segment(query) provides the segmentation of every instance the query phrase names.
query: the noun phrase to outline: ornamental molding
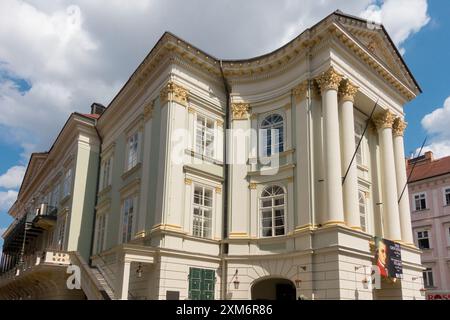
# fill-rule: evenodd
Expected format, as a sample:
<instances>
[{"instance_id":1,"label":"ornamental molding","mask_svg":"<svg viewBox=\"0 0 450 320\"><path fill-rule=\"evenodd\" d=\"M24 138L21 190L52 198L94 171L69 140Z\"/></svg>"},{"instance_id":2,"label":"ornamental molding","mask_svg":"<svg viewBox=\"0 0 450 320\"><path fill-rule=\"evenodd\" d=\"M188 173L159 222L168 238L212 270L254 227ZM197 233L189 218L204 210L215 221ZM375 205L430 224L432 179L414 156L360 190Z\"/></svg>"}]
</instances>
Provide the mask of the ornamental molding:
<instances>
[{"instance_id":1,"label":"ornamental molding","mask_svg":"<svg viewBox=\"0 0 450 320\"><path fill-rule=\"evenodd\" d=\"M246 120L249 118L250 106L248 103L233 103L231 104L232 114L232 119L235 120Z\"/></svg>"},{"instance_id":2,"label":"ornamental molding","mask_svg":"<svg viewBox=\"0 0 450 320\"><path fill-rule=\"evenodd\" d=\"M404 130L405 130L407 126L407 122L404 121L404 120L399 117L396 117L393 124L393 135L396 136L403 136L404 134Z\"/></svg>"},{"instance_id":3,"label":"ornamental molding","mask_svg":"<svg viewBox=\"0 0 450 320\"><path fill-rule=\"evenodd\" d=\"M253 190L257 188L257 183L250 183L249 185L249 189Z\"/></svg>"},{"instance_id":4,"label":"ornamental molding","mask_svg":"<svg viewBox=\"0 0 450 320\"><path fill-rule=\"evenodd\" d=\"M308 85L308 80L305 80L296 86L292 89L292 93L294 96L297 103L305 99L307 95Z\"/></svg>"},{"instance_id":5,"label":"ornamental molding","mask_svg":"<svg viewBox=\"0 0 450 320\"><path fill-rule=\"evenodd\" d=\"M348 101L354 102L354 99L358 91L359 87L354 84L348 79L344 79L341 83L340 87L339 88L339 96L340 98L343 102Z\"/></svg>"},{"instance_id":6,"label":"ornamental molding","mask_svg":"<svg viewBox=\"0 0 450 320\"><path fill-rule=\"evenodd\" d=\"M188 106L188 99L189 93L187 89L182 86L170 81L163 88L160 92L161 107L162 106L164 106L167 102L172 101L186 107Z\"/></svg>"},{"instance_id":7,"label":"ornamental molding","mask_svg":"<svg viewBox=\"0 0 450 320\"><path fill-rule=\"evenodd\" d=\"M380 113L379 113L375 116L373 120L375 125L377 129L392 128L393 124L394 124L395 116L390 110L386 110Z\"/></svg>"},{"instance_id":8,"label":"ornamental molding","mask_svg":"<svg viewBox=\"0 0 450 320\"><path fill-rule=\"evenodd\" d=\"M329 69L324 72L318 77L315 79L319 86L322 93L328 90L338 90L340 83L343 77L343 76L336 71L332 65Z\"/></svg>"}]
</instances>

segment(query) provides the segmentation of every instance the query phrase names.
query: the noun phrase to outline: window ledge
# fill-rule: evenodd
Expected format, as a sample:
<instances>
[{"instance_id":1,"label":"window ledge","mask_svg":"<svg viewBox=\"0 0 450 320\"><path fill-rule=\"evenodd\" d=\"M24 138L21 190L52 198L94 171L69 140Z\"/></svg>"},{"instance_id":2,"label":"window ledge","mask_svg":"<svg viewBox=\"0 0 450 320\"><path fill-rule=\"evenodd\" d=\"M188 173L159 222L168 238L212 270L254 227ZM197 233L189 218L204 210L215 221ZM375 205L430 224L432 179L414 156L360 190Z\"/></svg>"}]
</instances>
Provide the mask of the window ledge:
<instances>
[{"instance_id":1,"label":"window ledge","mask_svg":"<svg viewBox=\"0 0 450 320\"><path fill-rule=\"evenodd\" d=\"M421 213L427 211L431 210L429 209L431 208L426 208L424 209L416 210L411 213Z\"/></svg>"},{"instance_id":2,"label":"window ledge","mask_svg":"<svg viewBox=\"0 0 450 320\"><path fill-rule=\"evenodd\" d=\"M369 172L369 168L366 166L361 164L357 164L357 168L362 171Z\"/></svg>"},{"instance_id":3,"label":"window ledge","mask_svg":"<svg viewBox=\"0 0 450 320\"><path fill-rule=\"evenodd\" d=\"M198 159L217 165L223 165L223 162L215 159L198 153L193 150L186 149L185 152L187 154Z\"/></svg>"},{"instance_id":4,"label":"window ledge","mask_svg":"<svg viewBox=\"0 0 450 320\"><path fill-rule=\"evenodd\" d=\"M138 171L141 167L142 165L140 161L138 164L137 164L132 168L128 170L122 174L121 178L124 180L134 173Z\"/></svg>"}]
</instances>

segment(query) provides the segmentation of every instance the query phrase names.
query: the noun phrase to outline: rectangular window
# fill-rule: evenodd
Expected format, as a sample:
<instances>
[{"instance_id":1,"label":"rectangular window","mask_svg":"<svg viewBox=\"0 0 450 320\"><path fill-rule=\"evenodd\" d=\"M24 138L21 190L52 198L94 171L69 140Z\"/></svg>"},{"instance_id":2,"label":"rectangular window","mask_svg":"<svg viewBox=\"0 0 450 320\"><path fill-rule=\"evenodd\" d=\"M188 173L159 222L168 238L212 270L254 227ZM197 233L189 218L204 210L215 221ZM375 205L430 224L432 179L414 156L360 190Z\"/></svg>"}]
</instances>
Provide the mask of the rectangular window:
<instances>
[{"instance_id":1,"label":"rectangular window","mask_svg":"<svg viewBox=\"0 0 450 320\"><path fill-rule=\"evenodd\" d=\"M434 282L432 268L426 268L423 272L423 279L425 288L434 287Z\"/></svg>"},{"instance_id":2,"label":"rectangular window","mask_svg":"<svg viewBox=\"0 0 450 320\"><path fill-rule=\"evenodd\" d=\"M417 233L417 237L418 245L420 249L429 249L430 247L428 231L418 231Z\"/></svg>"},{"instance_id":3,"label":"rectangular window","mask_svg":"<svg viewBox=\"0 0 450 320\"><path fill-rule=\"evenodd\" d=\"M366 231L367 225L367 221L366 216L367 216L366 212L367 210L366 199L366 195L364 191L359 191L359 205L360 221L360 225L363 231Z\"/></svg>"},{"instance_id":4,"label":"rectangular window","mask_svg":"<svg viewBox=\"0 0 450 320\"><path fill-rule=\"evenodd\" d=\"M214 270L203 269L195 268L190 268L189 273L189 290L188 292L190 300L214 300L215 275Z\"/></svg>"},{"instance_id":5,"label":"rectangular window","mask_svg":"<svg viewBox=\"0 0 450 320\"><path fill-rule=\"evenodd\" d=\"M444 195L445 193L445 205L450 205L450 188L445 188Z\"/></svg>"},{"instance_id":6,"label":"rectangular window","mask_svg":"<svg viewBox=\"0 0 450 320\"><path fill-rule=\"evenodd\" d=\"M72 169L68 169L65 174L64 178L63 187L63 198L71 194L72 182Z\"/></svg>"},{"instance_id":7,"label":"rectangular window","mask_svg":"<svg viewBox=\"0 0 450 320\"><path fill-rule=\"evenodd\" d=\"M197 115L196 127L195 148L196 153L200 154L207 157L214 158L214 121L203 116Z\"/></svg>"},{"instance_id":8,"label":"rectangular window","mask_svg":"<svg viewBox=\"0 0 450 320\"><path fill-rule=\"evenodd\" d=\"M102 214L97 217L96 228L96 248L95 252L98 253L102 252L105 249L104 246L106 234L106 214Z\"/></svg>"},{"instance_id":9,"label":"rectangular window","mask_svg":"<svg viewBox=\"0 0 450 320\"><path fill-rule=\"evenodd\" d=\"M414 195L415 206L415 210L418 211L427 209L426 208L426 197L425 193L422 193Z\"/></svg>"},{"instance_id":10,"label":"rectangular window","mask_svg":"<svg viewBox=\"0 0 450 320\"><path fill-rule=\"evenodd\" d=\"M122 234L122 243L126 243L130 241L132 236L133 227L134 211L135 210L134 205L134 199L133 197L129 197L124 200L123 205L123 213Z\"/></svg>"},{"instance_id":11,"label":"rectangular window","mask_svg":"<svg viewBox=\"0 0 450 320\"><path fill-rule=\"evenodd\" d=\"M362 137L363 131L363 125L357 122L355 122L355 148L357 147ZM363 155L362 148L363 150L362 142L356 152L356 157L355 155L357 165L363 165Z\"/></svg>"},{"instance_id":12,"label":"rectangular window","mask_svg":"<svg viewBox=\"0 0 450 320\"><path fill-rule=\"evenodd\" d=\"M138 132L136 132L128 138L127 145L127 162L126 169L127 171L131 169L137 165L138 161L138 154L139 140L139 136Z\"/></svg>"},{"instance_id":13,"label":"rectangular window","mask_svg":"<svg viewBox=\"0 0 450 320\"><path fill-rule=\"evenodd\" d=\"M58 183L53 190L52 195L51 193L51 197L50 206L53 208L50 208L50 211L58 207L60 198L60 186Z\"/></svg>"},{"instance_id":14,"label":"rectangular window","mask_svg":"<svg viewBox=\"0 0 450 320\"><path fill-rule=\"evenodd\" d=\"M194 190L193 205L193 228L192 232L194 236L206 238L211 238L212 228L212 220L213 200L212 198L214 190L200 186L195 186Z\"/></svg>"},{"instance_id":15,"label":"rectangular window","mask_svg":"<svg viewBox=\"0 0 450 320\"><path fill-rule=\"evenodd\" d=\"M65 237L66 219L67 215L65 214L59 217L59 224L57 238L57 249L61 251L65 250L64 245Z\"/></svg>"},{"instance_id":16,"label":"rectangular window","mask_svg":"<svg viewBox=\"0 0 450 320\"><path fill-rule=\"evenodd\" d=\"M110 157L104 161L102 167L102 173L101 171L102 178L101 185L102 189L104 189L111 185L111 181L112 163L112 157Z\"/></svg>"}]
</instances>

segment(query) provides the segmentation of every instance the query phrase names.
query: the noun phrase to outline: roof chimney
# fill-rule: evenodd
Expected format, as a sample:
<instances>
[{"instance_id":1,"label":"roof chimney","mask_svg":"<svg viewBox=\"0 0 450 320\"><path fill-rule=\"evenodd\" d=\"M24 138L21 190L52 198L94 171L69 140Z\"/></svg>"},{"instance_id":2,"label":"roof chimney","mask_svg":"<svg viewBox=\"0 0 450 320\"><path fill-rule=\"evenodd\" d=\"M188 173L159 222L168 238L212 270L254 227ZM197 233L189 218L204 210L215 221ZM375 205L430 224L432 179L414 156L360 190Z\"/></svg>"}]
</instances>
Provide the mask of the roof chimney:
<instances>
[{"instance_id":1,"label":"roof chimney","mask_svg":"<svg viewBox=\"0 0 450 320\"><path fill-rule=\"evenodd\" d=\"M96 114L100 115L105 111L106 107L99 103L94 102L91 106L91 114Z\"/></svg>"},{"instance_id":2,"label":"roof chimney","mask_svg":"<svg viewBox=\"0 0 450 320\"><path fill-rule=\"evenodd\" d=\"M407 162L408 165L412 165L413 163L417 163L419 164L432 162L434 160L433 153L432 151L428 151L424 153L425 154L414 158L408 159Z\"/></svg>"}]
</instances>

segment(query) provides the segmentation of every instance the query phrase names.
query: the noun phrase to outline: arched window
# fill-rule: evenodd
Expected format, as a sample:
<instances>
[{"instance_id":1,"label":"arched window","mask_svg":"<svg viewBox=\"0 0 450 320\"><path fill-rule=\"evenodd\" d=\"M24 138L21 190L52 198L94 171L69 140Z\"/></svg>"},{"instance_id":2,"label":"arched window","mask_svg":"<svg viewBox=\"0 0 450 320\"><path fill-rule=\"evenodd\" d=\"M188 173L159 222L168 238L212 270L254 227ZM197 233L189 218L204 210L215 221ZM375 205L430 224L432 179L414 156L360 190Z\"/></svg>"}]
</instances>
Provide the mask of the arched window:
<instances>
[{"instance_id":1,"label":"arched window","mask_svg":"<svg viewBox=\"0 0 450 320\"><path fill-rule=\"evenodd\" d=\"M264 189L261 195L260 200L261 227L262 233L260 234L264 237L279 236L285 234L285 194L284 189L278 186L269 186Z\"/></svg>"},{"instance_id":2,"label":"arched window","mask_svg":"<svg viewBox=\"0 0 450 320\"><path fill-rule=\"evenodd\" d=\"M270 156L277 153L284 151L284 144L283 121L283 117L278 114L271 114L264 119L261 124L262 140L262 151L264 156Z\"/></svg>"}]
</instances>

